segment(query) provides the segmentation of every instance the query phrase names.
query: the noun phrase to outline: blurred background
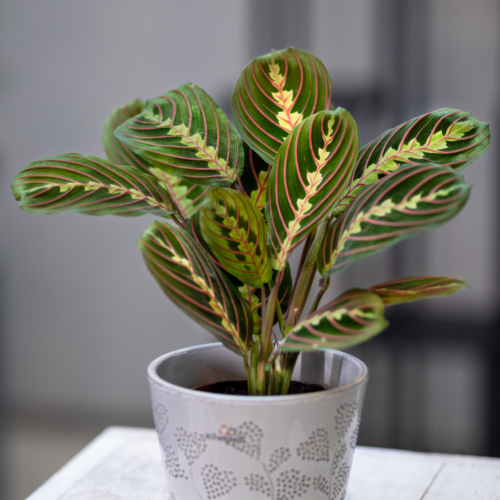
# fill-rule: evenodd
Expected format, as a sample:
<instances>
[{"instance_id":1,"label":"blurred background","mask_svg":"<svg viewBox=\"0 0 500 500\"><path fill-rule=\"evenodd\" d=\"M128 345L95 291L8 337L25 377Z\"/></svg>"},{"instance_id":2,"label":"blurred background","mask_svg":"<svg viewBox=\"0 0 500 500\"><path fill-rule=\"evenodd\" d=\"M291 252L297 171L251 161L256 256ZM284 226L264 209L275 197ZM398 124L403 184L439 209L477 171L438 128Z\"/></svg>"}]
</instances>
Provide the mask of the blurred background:
<instances>
[{"instance_id":1,"label":"blurred background","mask_svg":"<svg viewBox=\"0 0 500 500\"><path fill-rule=\"evenodd\" d=\"M500 113L500 2L493 0L200 0L85 0L2 0L0 4L0 500L22 500L108 425L152 426L145 372L148 363L164 352L209 341L213 339L164 297L143 263L135 242L152 218L87 217L76 214L41 216L21 212L9 189L14 175L33 159L70 152L102 156L101 127L110 110L135 98L150 99L190 80L206 90L228 114L232 88L241 70L252 57L291 45L311 51L325 63L333 82L333 103L347 108L358 122L361 144L371 140L383 131L424 112L446 106L465 110L491 124L492 146L464 175L473 187L470 201L460 215L443 227L402 243L387 253L360 261L335 278L331 296L353 286L365 286L410 274L434 274L466 277L471 287L451 297L406 306L390 312L392 326L378 338L351 351L368 364L371 374L358 444L428 451L500 456L500 364L498 234L498 125Z\"/></svg>"}]
</instances>

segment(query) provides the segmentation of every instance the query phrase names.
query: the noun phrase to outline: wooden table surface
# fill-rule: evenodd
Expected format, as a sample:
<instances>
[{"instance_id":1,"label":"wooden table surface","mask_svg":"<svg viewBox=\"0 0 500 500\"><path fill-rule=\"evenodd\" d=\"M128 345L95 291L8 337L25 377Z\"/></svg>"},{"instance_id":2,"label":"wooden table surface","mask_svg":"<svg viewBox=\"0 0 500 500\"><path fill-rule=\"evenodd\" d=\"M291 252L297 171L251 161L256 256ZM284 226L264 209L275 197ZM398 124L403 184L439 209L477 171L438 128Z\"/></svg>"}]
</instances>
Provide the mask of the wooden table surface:
<instances>
[{"instance_id":1,"label":"wooden table surface","mask_svg":"<svg viewBox=\"0 0 500 500\"><path fill-rule=\"evenodd\" d=\"M357 447L347 493L346 500L500 500L500 459L452 455L430 454L362 447ZM94 440L57 473L28 498L28 500L168 500L165 480L155 430L123 427L110 427ZM300 500L307 500L306 495Z\"/></svg>"}]
</instances>

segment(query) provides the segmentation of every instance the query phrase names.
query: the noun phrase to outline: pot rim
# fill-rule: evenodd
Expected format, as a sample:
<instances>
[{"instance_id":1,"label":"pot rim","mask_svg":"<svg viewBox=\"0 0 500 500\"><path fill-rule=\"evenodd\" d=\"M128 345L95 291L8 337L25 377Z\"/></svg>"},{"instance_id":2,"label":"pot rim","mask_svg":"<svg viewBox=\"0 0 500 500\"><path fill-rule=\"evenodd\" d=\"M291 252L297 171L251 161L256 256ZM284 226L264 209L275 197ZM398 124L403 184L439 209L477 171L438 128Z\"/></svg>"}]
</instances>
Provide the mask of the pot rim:
<instances>
[{"instance_id":1,"label":"pot rim","mask_svg":"<svg viewBox=\"0 0 500 500\"><path fill-rule=\"evenodd\" d=\"M305 400L304 403L309 403L330 398L337 394L349 391L364 383L368 376L368 368L362 361L355 357L344 352L331 349L322 349L326 352L332 352L344 358L348 359L359 367L360 373L357 378L348 384L318 392L294 395L254 396L245 396L217 394L199 391L183 387L172 383L165 380L158 375L157 370L162 363L169 358L185 354L194 350L224 347L222 343L209 343L176 350L158 357L149 364L147 370L148 376L151 382L158 386L178 393L180 396L222 403L227 402L235 402L252 405L267 404L284 404L295 403Z\"/></svg>"}]
</instances>

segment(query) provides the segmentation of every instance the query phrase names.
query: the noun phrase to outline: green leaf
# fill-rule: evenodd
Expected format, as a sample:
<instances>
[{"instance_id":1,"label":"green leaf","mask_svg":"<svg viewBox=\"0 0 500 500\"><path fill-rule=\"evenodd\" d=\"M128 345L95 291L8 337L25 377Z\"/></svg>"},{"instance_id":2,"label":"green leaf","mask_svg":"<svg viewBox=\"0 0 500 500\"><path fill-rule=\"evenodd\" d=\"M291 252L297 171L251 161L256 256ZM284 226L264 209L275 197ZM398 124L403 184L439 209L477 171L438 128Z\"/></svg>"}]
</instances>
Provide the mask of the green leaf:
<instances>
[{"instance_id":1,"label":"green leaf","mask_svg":"<svg viewBox=\"0 0 500 500\"><path fill-rule=\"evenodd\" d=\"M186 231L172 226L166 223L155 221L144 233L139 241L139 245L149 269L169 298L194 320L208 330L219 340L236 353L246 356L248 346L253 330L253 320L249 308L231 283L213 263L205 251Z\"/></svg>"},{"instance_id":2,"label":"green leaf","mask_svg":"<svg viewBox=\"0 0 500 500\"><path fill-rule=\"evenodd\" d=\"M189 220L187 228L189 233L206 251L214 264L218 267L237 289L240 295L245 301L250 309L254 320L254 335L260 335L261 331L261 289L246 285L237 278L226 271L213 255L209 246L202 234L200 224L200 211ZM293 287L293 281L289 263L287 263L281 278L278 294L278 298L282 311L286 311L290 300ZM278 276L278 272L274 271L272 279L273 281L264 285L266 292L266 303L269 299L271 283L275 282ZM277 315L274 323L278 322Z\"/></svg>"},{"instance_id":3,"label":"green leaf","mask_svg":"<svg viewBox=\"0 0 500 500\"><path fill-rule=\"evenodd\" d=\"M389 324L383 316L384 306L380 297L376 294L365 290L351 289L320 309L309 315L292 329L281 345L281 351L309 351L321 348L345 348L365 341L384 330Z\"/></svg>"},{"instance_id":4,"label":"green leaf","mask_svg":"<svg viewBox=\"0 0 500 500\"><path fill-rule=\"evenodd\" d=\"M263 211L265 206L266 199L267 185L272 166L267 163L244 142L245 164L241 177L241 181L245 192L252 203L256 208Z\"/></svg>"},{"instance_id":5,"label":"green leaf","mask_svg":"<svg viewBox=\"0 0 500 500\"><path fill-rule=\"evenodd\" d=\"M355 164L358 145L358 137L356 123L350 114L342 108L338 108L334 111L322 111L302 121L289 135L279 150L269 178L266 206L266 218L269 228L269 237L274 269L282 269L293 249L331 212L349 180Z\"/></svg>"},{"instance_id":6,"label":"green leaf","mask_svg":"<svg viewBox=\"0 0 500 500\"><path fill-rule=\"evenodd\" d=\"M453 109L444 108L413 119L386 132L360 150L352 181L343 194L342 199L337 208L336 215L342 212L352 200L361 187L375 182L380 178L406 164L414 164L433 163L440 166L449 166L458 172L480 157L490 143L490 134L488 124L477 120L469 113Z\"/></svg>"},{"instance_id":7,"label":"green leaf","mask_svg":"<svg viewBox=\"0 0 500 500\"><path fill-rule=\"evenodd\" d=\"M137 154L144 158L154 166L169 174L174 175L194 184L209 185L231 185L237 178L238 171L243 168L243 151L239 136L222 111L207 93L195 85L189 83L180 86L160 97L147 101L142 113L120 125L115 132L116 137Z\"/></svg>"},{"instance_id":8,"label":"green leaf","mask_svg":"<svg viewBox=\"0 0 500 500\"><path fill-rule=\"evenodd\" d=\"M343 269L356 260L380 251L405 238L437 226L447 221L457 214L467 201L469 190L462 177L450 168L431 165L421 165L402 168L371 185L364 187L341 217L332 223L327 229L322 250L318 254L318 269L324 277Z\"/></svg>"},{"instance_id":9,"label":"green leaf","mask_svg":"<svg viewBox=\"0 0 500 500\"><path fill-rule=\"evenodd\" d=\"M245 196L232 189L224 188L212 188L207 195L207 203L203 207L200 213L200 226L203 237L210 247L214 255L224 269L244 283L254 287L260 287L271 279L272 275L266 244L267 230L261 214Z\"/></svg>"},{"instance_id":10,"label":"green leaf","mask_svg":"<svg viewBox=\"0 0 500 500\"><path fill-rule=\"evenodd\" d=\"M238 288L238 290L251 309L254 322L254 335L261 335L262 319L261 315L262 311L262 303L261 288L253 288L248 285L242 284ZM280 305L282 311L286 311L290 300L293 288L293 281L289 264L287 263L283 273L278 292L278 298ZM268 302L271 290L269 284L265 285L266 293L266 303ZM273 281L277 279L278 271L273 272ZM275 325L278 321L277 314L274 321Z\"/></svg>"},{"instance_id":11,"label":"green leaf","mask_svg":"<svg viewBox=\"0 0 500 500\"><path fill-rule=\"evenodd\" d=\"M178 177L168 174L156 167L150 167L151 172L165 187L168 191L177 209L177 212L181 214L184 219L188 219L200 210L209 187L190 183Z\"/></svg>"},{"instance_id":12,"label":"green leaf","mask_svg":"<svg viewBox=\"0 0 500 500\"><path fill-rule=\"evenodd\" d=\"M305 118L320 111L330 109L331 81L323 63L313 55L305 51L293 48L286 48L257 58L251 61L242 72L236 84L232 97L232 111L235 124L242 137L267 163L272 164L281 144L294 127Z\"/></svg>"},{"instance_id":13,"label":"green leaf","mask_svg":"<svg viewBox=\"0 0 500 500\"><path fill-rule=\"evenodd\" d=\"M141 100L137 99L129 103L115 109L114 108L104 124L102 138L103 144L108 160L118 165L125 165L134 166L149 174L149 164L143 159L130 150L127 146L117 139L114 135L116 128L129 119L142 112L145 103Z\"/></svg>"},{"instance_id":14,"label":"green leaf","mask_svg":"<svg viewBox=\"0 0 500 500\"><path fill-rule=\"evenodd\" d=\"M166 173L158 168L154 167L145 159L136 154L123 143L114 135L114 131L121 125L129 119L142 112L144 107L143 101L139 100L135 100L128 104L113 110L105 123L103 133L103 142L106 153L109 160L117 164L135 166L143 171L153 175L169 193L176 211L185 219L191 217L200 208L205 192L209 188L202 186L190 183L182 179Z\"/></svg>"},{"instance_id":15,"label":"green leaf","mask_svg":"<svg viewBox=\"0 0 500 500\"><path fill-rule=\"evenodd\" d=\"M151 214L167 217L174 211L168 194L159 184L154 177L132 166L118 166L106 160L91 156L84 156L73 153L50 158L42 159L31 163L15 177L12 187L16 199L20 201L21 208L29 212L50 214L68 211L78 212L93 215L109 214L123 216L135 216Z\"/></svg>"},{"instance_id":16,"label":"green leaf","mask_svg":"<svg viewBox=\"0 0 500 500\"><path fill-rule=\"evenodd\" d=\"M464 286L468 286L466 280L455 278L439 276L435 276L415 277L409 276L400 279L379 284L368 288L368 291L375 293L380 296L385 305L392 305L402 303L415 301L445 295L452 295Z\"/></svg>"}]
</instances>

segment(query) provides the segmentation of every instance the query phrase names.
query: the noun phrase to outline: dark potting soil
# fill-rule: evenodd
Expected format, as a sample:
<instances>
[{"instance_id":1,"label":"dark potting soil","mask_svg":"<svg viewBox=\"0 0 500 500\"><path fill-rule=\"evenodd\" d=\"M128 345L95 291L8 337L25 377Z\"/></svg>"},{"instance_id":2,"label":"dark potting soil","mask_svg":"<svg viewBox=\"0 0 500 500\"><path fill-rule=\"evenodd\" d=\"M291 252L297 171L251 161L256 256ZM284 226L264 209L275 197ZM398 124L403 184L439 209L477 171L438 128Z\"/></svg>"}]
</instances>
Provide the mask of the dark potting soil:
<instances>
[{"instance_id":1,"label":"dark potting soil","mask_svg":"<svg viewBox=\"0 0 500 500\"><path fill-rule=\"evenodd\" d=\"M229 395L240 395L248 396L247 380L242 381L228 381L205 385L194 388L196 390L206 392ZM297 381L291 381L288 394L301 394L322 391L326 390L323 386L319 384L305 383Z\"/></svg>"}]
</instances>

